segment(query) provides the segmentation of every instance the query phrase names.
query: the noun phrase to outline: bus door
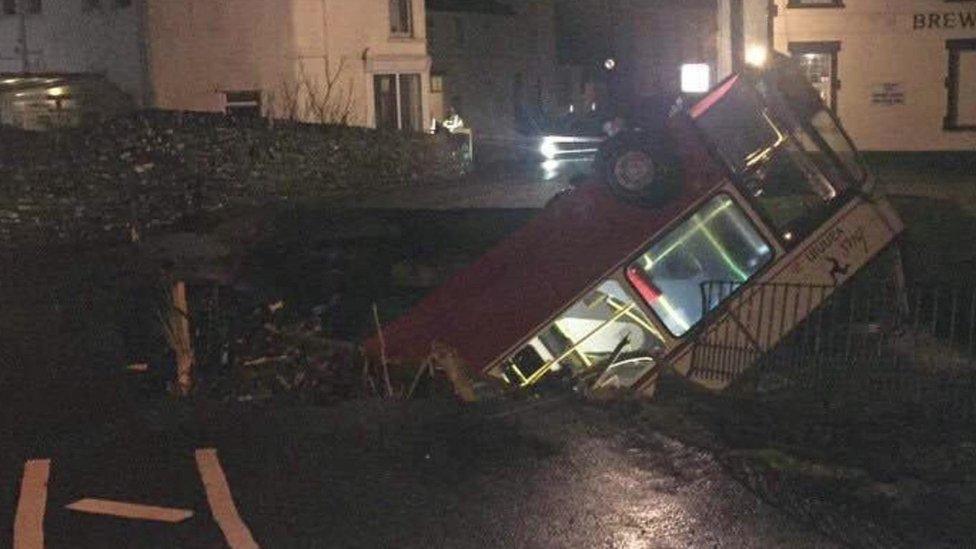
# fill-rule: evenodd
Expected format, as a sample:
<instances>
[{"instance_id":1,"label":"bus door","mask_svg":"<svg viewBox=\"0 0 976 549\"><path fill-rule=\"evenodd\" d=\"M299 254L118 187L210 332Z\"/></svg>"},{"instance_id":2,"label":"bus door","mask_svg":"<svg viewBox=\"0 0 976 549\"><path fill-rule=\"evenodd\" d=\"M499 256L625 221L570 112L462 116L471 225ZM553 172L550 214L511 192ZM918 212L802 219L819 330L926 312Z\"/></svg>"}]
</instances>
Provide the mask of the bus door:
<instances>
[{"instance_id":1,"label":"bus door","mask_svg":"<svg viewBox=\"0 0 976 549\"><path fill-rule=\"evenodd\" d=\"M592 380L597 387L628 387L658 364L657 360L664 348L665 337L651 321L622 282L609 278L587 293L550 323L540 328L529 341L522 344L492 369L493 374L514 386L525 387L584 378L592 374L599 375L599 379Z\"/></svg>"}]
</instances>

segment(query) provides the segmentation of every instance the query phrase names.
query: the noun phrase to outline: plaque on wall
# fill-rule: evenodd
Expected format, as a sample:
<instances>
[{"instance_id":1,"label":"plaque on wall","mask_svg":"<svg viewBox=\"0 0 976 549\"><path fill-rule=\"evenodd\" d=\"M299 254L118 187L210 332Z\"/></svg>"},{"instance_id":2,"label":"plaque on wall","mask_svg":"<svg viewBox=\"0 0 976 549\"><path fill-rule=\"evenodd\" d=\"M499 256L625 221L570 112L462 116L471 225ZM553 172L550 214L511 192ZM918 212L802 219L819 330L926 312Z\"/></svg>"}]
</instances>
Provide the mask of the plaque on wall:
<instances>
[{"instance_id":1,"label":"plaque on wall","mask_svg":"<svg viewBox=\"0 0 976 549\"><path fill-rule=\"evenodd\" d=\"M901 105L905 103L905 93L901 83L895 82L887 82L875 85L872 91L871 100L872 104L888 106L895 105Z\"/></svg>"}]
</instances>

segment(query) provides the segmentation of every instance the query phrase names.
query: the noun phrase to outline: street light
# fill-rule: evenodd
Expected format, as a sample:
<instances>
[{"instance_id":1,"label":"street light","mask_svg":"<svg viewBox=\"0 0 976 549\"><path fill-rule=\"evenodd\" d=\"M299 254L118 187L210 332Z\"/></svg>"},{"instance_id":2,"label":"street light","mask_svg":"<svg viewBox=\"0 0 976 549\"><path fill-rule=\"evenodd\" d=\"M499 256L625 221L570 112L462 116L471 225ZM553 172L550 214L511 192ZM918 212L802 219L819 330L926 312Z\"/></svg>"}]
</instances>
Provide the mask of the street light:
<instances>
[{"instance_id":1,"label":"street light","mask_svg":"<svg viewBox=\"0 0 976 549\"><path fill-rule=\"evenodd\" d=\"M768 57L768 52L766 47L754 44L748 47L746 51L745 58L746 63L754 67L762 67L766 64Z\"/></svg>"}]
</instances>

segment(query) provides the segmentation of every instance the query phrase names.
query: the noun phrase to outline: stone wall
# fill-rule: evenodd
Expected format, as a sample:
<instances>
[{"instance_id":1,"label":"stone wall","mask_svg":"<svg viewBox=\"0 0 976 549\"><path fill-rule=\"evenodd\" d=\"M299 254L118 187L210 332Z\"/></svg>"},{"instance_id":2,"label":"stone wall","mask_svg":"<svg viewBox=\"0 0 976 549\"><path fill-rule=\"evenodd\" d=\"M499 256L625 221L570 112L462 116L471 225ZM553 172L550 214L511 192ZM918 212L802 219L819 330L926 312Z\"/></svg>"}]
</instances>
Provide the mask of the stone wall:
<instances>
[{"instance_id":1,"label":"stone wall","mask_svg":"<svg viewBox=\"0 0 976 549\"><path fill-rule=\"evenodd\" d=\"M236 120L219 115L164 112L145 112L91 127L36 134L0 128L0 245L36 242L78 243L128 238L132 226L141 232L171 225L191 216L235 206L257 206L288 200L317 200L387 187L411 185L460 177L468 169L457 143L446 136L433 136L344 127L297 124L270 124L263 120Z\"/></svg>"}]
</instances>

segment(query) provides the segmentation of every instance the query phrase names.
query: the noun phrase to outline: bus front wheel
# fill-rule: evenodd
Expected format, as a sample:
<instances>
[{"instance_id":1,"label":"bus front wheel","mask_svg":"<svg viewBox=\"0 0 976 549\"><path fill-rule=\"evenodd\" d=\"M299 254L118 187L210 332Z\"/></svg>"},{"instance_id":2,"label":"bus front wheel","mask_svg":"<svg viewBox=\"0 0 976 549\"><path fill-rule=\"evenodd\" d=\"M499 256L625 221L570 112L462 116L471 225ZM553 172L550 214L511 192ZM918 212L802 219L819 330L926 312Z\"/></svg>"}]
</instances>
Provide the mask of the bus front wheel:
<instances>
[{"instance_id":1,"label":"bus front wheel","mask_svg":"<svg viewBox=\"0 0 976 549\"><path fill-rule=\"evenodd\" d=\"M604 143L598 158L598 168L603 179L613 192L624 199L652 206L662 205L676 196L680 190L680 180L677 168L678 164L674 156L662 146L640 140L633 136L618 136Z\"/></svg>"}]
</instances>

